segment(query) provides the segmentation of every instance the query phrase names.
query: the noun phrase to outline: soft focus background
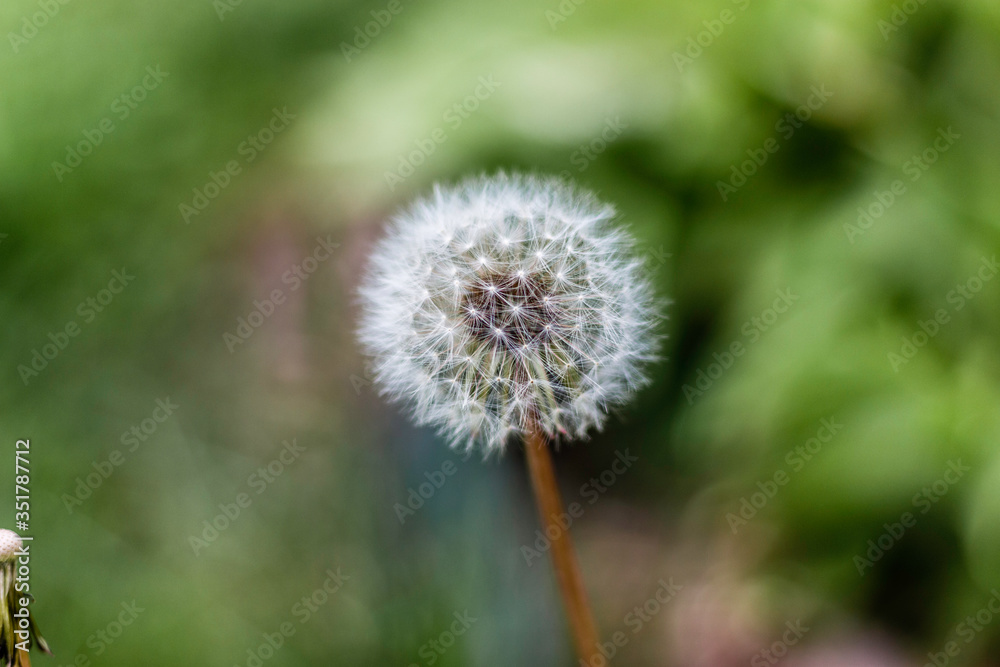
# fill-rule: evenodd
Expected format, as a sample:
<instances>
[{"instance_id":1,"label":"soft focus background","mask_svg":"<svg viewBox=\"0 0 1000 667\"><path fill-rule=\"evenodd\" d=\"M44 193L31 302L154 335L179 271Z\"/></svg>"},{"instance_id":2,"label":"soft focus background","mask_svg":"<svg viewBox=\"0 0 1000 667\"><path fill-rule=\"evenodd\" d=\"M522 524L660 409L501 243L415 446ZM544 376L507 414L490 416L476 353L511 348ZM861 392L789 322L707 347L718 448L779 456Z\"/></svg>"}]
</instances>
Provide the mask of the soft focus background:
<instances>
[{"instance_id":1,"label":"soft focus background","mask_svg":"<svg viewBox=\"0 0 1000 667\"><path fill-rule=\"evenodd\" d=\"M353 338L355 286L366 254L392 212L437 182L504 168L564 174L616 204L637 238L662 297L672 300L654 383L600 435L560 450L555 458L566 500L586 508L572 527L603 637L620 632L615 665L836 666L1000 665L1000 283L996 258L1000 237L1000 6L994 0L871 2L780 0L615 3L586 0L532 2L175 0L171 2L9 0L0 5L0 328L3 526L14 528L14 440L30 437L32 572L35 613L57 655L34 657L36 665L572 665L562 612L517 447L500 460L460 455L376 396Z\"/></svg>"}]
</instances>

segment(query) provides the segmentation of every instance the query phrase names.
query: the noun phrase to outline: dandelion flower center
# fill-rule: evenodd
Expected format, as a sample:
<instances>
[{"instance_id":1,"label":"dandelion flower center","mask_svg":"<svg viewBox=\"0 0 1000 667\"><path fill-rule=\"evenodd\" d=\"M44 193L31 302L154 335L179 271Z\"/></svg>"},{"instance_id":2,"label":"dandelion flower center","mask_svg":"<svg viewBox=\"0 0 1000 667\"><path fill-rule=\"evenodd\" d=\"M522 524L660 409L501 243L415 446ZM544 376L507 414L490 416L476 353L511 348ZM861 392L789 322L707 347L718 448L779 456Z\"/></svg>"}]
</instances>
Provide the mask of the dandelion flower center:
<instances>
[{"instance_id":1,"label":"dandelion flower center","mask_svg":"<svg viewBox=\"0 0 1000 667\"><path fill-rule=\"evenodd\" d=\"M469 287L461 296L466 314L465 323L473 337L483 342L493 342L492 331L502 332L503 345L509 352L522 348L536 348L546 339L552 325L565 315L558 309L545 303L551 289L545 276L539 274L511 275L490 273Z\"/></svg>"}]
</instances>

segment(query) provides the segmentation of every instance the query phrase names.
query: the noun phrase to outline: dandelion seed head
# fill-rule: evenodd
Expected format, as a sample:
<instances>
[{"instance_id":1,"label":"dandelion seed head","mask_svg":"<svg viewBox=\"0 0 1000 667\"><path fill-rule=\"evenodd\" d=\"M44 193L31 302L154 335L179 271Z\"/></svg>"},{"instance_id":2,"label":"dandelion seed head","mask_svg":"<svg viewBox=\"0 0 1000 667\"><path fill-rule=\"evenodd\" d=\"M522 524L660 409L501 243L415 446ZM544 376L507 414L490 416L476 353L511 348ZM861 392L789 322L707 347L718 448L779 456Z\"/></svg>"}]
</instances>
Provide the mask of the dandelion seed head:
<instances>
[{"instance_id":1,"label":"dandelion seed head","mask_svg":"<svg viewBox=\"0 0 1000 667\"><path fill-rule=\"evenodd\" d=\"M540 428L550 437L585 437L591 428L601 429L609 409L624 403L647 379L643 369L654 359L658 340L653 330L659 316L649 283L632 254L632 239L614 224L614 208L558 179L502 174L471 179L452 187L436 187L433 194L400 214L373 253L360 290L363 312L358 338L373 360L375 378L384 395L409 404L418 423L437 426L453 446L473 447L478 442L489 452L501 450L510 436L524 436L530 428Z\"/></svg>"}]
</instances>

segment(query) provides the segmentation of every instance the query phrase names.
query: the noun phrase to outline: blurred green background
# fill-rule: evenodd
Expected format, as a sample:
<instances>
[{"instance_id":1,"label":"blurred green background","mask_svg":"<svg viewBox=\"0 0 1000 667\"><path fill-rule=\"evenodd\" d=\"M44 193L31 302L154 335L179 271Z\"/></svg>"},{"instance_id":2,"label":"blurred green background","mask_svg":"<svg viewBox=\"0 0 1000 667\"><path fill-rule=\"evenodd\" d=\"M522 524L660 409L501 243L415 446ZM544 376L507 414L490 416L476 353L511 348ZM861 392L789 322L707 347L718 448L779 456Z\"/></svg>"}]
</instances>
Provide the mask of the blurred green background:
<instances>
[{"instance_id":1,"label":"blurred green background","mask_svg":"<svg viewBox=\"0 0 1000 667\"><path fill-rule=\"evenodd\" d=\"M519 450L484 462L455 452L376 396L353 338L356 280L387 216L434 183L503 168L563 174L615 204L639 241L662 297L672 299L656 381L600 435L560 450L555 460L566 499L587 508L572 528L602 634L623 633L615 665L852 665L1000 665L1000 578L1000 300L995 259L1000 237L1000 6L994 0L875 2L756 0L616 3L576 0L484 4L435 1L189 0L159 3L8 0L0 8L0 333L3 526L14 528L14 440L30 437L32 574L35 614L56 655L34 657L36 665L570 665L574 662L548 558L530 559L538 528ZM639 459L623 474L608 471L625 450ZM682 589L662 605L655 594L671 581Z\"/></svg>"}]
</instances>

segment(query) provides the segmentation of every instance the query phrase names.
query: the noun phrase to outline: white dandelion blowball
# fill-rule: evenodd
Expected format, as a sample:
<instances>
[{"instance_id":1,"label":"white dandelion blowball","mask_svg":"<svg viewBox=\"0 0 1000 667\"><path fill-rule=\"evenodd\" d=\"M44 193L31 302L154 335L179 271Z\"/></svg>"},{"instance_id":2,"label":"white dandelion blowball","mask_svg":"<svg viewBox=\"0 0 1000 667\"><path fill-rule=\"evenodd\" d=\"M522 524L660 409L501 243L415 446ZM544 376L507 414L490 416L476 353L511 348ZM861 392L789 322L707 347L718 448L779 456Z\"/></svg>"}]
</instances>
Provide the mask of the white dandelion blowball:
<instances>
[{"instance_id":1,"label":"white dandelion blowball","mask_svg":"<svg viewBox=\"0 0 1000 667\"><path fill-rule=\"evenodd\" d=\"M658 310L640 261L632 253L632 238L614 225L614 208L558 179L503 174L467 180L454 187L436 186L431 197L417 201L395 219L389 233L375 248L360 290L363 313L358 337L372 359L375 379L384 394L411 405L417 423L437 426L453 446L483 445L487 452L501 450L509 438L537 427L550 437L584 437L590 428L601 428L610 408L621 404L647 380L642 369L656 356Z\"/></svg>"}]
</instances>

